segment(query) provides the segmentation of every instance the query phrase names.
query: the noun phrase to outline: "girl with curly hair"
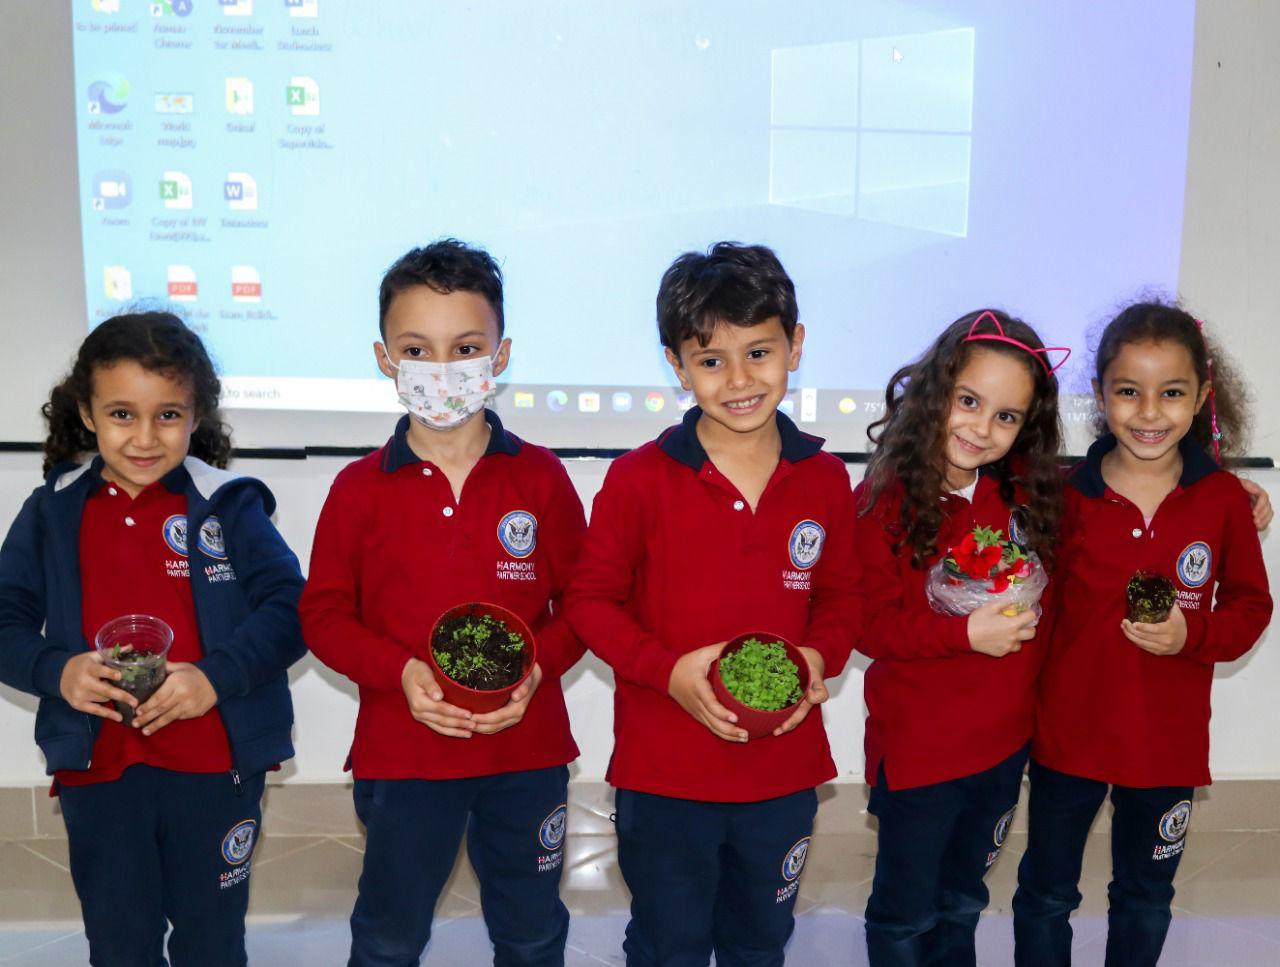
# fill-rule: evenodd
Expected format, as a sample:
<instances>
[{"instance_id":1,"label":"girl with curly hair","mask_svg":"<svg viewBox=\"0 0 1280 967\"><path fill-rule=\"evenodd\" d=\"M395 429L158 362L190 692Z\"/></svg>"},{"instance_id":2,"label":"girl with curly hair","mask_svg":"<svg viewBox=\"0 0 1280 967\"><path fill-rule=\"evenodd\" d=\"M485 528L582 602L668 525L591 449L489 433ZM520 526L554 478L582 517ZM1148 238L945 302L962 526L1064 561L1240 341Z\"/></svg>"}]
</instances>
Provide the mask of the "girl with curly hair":
<instances>
[{"instance_id":1,"label":"girl with curly hair","mask_svg":"<svg viewBox=\"0 0 1280 967\"><path fill-rule=\"evenodd\" d=\"M866 727L866 780L871 787L869 810L879 818L876 870L865 919L871 965L975 964L975 927L989 897L983 876L998 855L1016 806L1034 720L1035 677L1040 666L1035 609L1009 617L1000 603L986 604L965 617L934 613L927 601L925 585L928 569L978 525L998 530L1051 564L1063 501L1057 459L1061 439L1056 371L1068 351L1046 347L1029 325L996 309L971 312L950 325L922 357L896 371L886 388L886 415L868 430L875 447L865 479L855 490L860 514L854 536L864 569L865 621L859 649L873 659L865 675Z\"/></svg>"},{"instance_id":2,"label":"girl with curly hair","mask_svg":"<svg viewBox=\"0 0 1280 967\"><path fill-rule=\"evenodd\" d=\"M291 756L292 711L285 669L305 652L295 606L303 583L297 561L269 520L275 501L262 482L225 471L231 442L217 411L220 383L199 337L170 313L148 312L109 318L84 339L70 374L55 387L44 411L49 429L45 447L46 482L25 502L0 548L0 681L41 698L35 729L67 825L71 874L81 904L92 963L164 963L166 943L173 964L245 964L244 923L265 772ZM138 628L149 628L164 655L163 679L148 697L122 655L143 650Z\"/></svg>"}]
</instances>

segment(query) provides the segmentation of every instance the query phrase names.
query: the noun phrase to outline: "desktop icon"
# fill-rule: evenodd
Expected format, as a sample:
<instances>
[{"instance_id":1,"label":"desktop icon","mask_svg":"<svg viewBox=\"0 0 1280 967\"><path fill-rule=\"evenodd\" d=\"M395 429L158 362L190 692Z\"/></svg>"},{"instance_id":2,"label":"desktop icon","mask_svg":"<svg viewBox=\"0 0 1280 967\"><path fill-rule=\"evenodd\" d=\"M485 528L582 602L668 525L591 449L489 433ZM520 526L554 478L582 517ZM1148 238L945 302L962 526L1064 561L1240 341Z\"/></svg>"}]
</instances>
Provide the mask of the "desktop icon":
<instances>
[{"instance_id":1,"label":"desktop icon","mask_svg":"<svg viewBox=\"0 0 1280 967\"><path fill-rule=\"evenodd\" d=\"M246 77L227 77L225 81L226 108L228 112L235 114L248 115L253 113L253 83Z\"/></svg>"},{"instance_id":2,"label":"desktop icon","mask_svg":"<svg viewBox=\"0 0 1280 967\"><path fill-rule=\"evenodd\" d=\"M102 170L94 174L92 185L93 191L92 208L96 211L123 209L130 205L132 197L131 177L124 170Z\"/></svg>"},{"instance_id":3,"label":"desktop icon","mask_svg":"<svg viewBox=\"0 0 1280 967\"><path fill-rule=\"evenodd\" d=\"M191 114L194 110L194 96L190 93L156 93L154 100L154 108L157 113L172 114Z\"/></svg>"},{"instance_id":4,"label":"desktop icon","mask_svg":"<svg viewBox=\"0 0 1280 967\"><path fill-rule=\"evenodd\" d=\"M629 412L632 407L632 393L624 391L619 391L612 394L612 407L615 412Z\"/></svg>"},{"instance_id":5,"label":"desktop icon","mask_svg":"<svg viewBox=\"0 0 1280 967\"><path fill-rule=\"evenodd\" d=\"M177 171L165 171L160 182L160 195L165 209L192 209L192 184L189 176L183 172Z\"/></svg>"},{"instance_id":6,"label":"desktop icon","mask_svg":"<svg viewBox=\"0 0 1280 967\"><path fill-rule=\"evenodd\" d=\"M130 272L125 266L112 265L105 266L103 271L104 281L104 294L109 299L117 301L126 301L132 299L132 281Z\"/></svg>"},{"instance_id":7,"label":"desktop icon","mask_svg":"<svg viewBox=\"0 0 1280 967\"><path fill-rule=\"evenodd\" d=\"M223 186L224 198L231 210L244 211L258 210L258 189L255 178L244 172L229 172Z\"/></svg>"},{"instance_id":8,"label":"desktop icon","mask_svg":"<svg viewBox=\"0 0 1280 967\"><path fill-rule=\"evenodd\" d=\"M170 299L179 302L195 302L198 294L198 286L196 274L190 266L184 265L168 265L167 270L167 294Z\"/></svg>"},{"instance_id":9,"label":"desktop icon","mask_svg":"<svg viewBox=\"0 0 1280 967\"><path fill-rule=\"evenodd\" d=\"M546 394L546 401L548 408L553 412L560 412L564 410L568 403L568 396L564 391L558 390L552 390Z\"/></svg>"},{"instance_id":10,"label":"desktop icon","mask_svg":"<svg viewBox=\"0 0 1280 967\"><path fill-rule=\"evenodd\" d=\"M320 111L320 94L318 84L314 79L306 76L293 76L286 89L286 102L293 116L309 116L318 115Z\"/></svg>"},{"instance_id":11,"label":"desktop icon","mask_svg":"<svg viewBox=\"0 0 1280 967\"><path fill-rule=\"evenodd\" d=\"M231 266L231 289L233 301L240 303L257 303L261 301L262 287L260 276L256 268L249 266Z\"/></svg>"},{"instance_id":12,"label":"desktop icon","mask_svg":"<svg viewBox=\"0 0 1280 967\"><path fill-rule=\"evenodd\" d=\"M651 413L657 413L662 411L665 405L665 396L660 392L654 391L646 394L645 401L645 408Z\"/></svg>"},{"instance_id":13,"label":"desktop icon","mask_svg":"<svg viewBox=\"0 0 1280 967\"><path fill-rule=\"evenodd\" d=\"M89 84L87 95L88 101L87 110L90 115L117 114L125 109L130 92L129 82L124 76L114 71L107 71Z\"/></svg>"}]
</instances>

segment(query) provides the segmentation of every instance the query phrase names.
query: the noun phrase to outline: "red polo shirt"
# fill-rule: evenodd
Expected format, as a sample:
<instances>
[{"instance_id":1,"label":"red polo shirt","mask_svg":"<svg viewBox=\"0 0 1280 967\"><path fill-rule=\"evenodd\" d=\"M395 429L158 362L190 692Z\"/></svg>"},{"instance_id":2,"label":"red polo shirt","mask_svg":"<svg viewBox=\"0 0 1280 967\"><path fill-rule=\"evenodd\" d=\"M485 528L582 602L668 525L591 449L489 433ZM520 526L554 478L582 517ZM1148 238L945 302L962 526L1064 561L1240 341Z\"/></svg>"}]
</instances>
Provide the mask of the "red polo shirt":
<instances>
[{"instance_id":1,"label":"red polo shirt","mask_svg":"<svg viewBox=\"0 0 1280 967\"><path fill-rule=\"evenodd\" d=\"M657 440L615 460L596 499L582 558L566 600L569 618L583 640L615 670L615 746L607 778L617 787L686 799L731 802L758 801L813 787L836 775L820 713L815 709L795 731L742 744L721 740L681 708L666 692L671 671L680 655L752 630L776 634L823 653L828 677L838 676L848 657L856 627L852 540L853 506L848 472L838 459L821 451L822 440L801 433L783 414L777 417L782 440L781 458L753 513L735 488L708 459L694 431L701 411L696 407Z\"/></svg>"},{"instance_id":2,"label":"red polo shirt","mask_svg":"<svg viewBox=\"0 0 1280 967\"><path fill-rule=\"evenodd\" d=\"M1182 441L1183 471L1179 485L1163 500L1148 526L1139 507L1106 486L1101 473L1101 458L1116 445L1113 437L1104 437L1091 447L1088 458L1071 472L1066 489L1066 511L1057 576L1062 601L1041 682L1033 756L1039 763L1065 773L1131 787L1208 785L1210 697L1215 662L1233 661L1250 651L1268 624L1272 609L1267 576L1247 494L1233 474L1221 471L1205 451L1187 437ZM1189 632L1185 646L1177 655L1156 657L1125 638L1119 625L1127 613L1126 584L1138 569L1160 573L1172 579Z\"/></svg>"},{"instance_id":3,"label":"red polo shirt","mask_svg":"<svg viewBox=\"0 0 1280 967\"><path fill-rule=\"evenodd\" d=\"M1024 642L1020 651L998 659L971 650L965 616L945 616L932 610L925 593L927 570L912 568L910 548L893 549L902 491L886 493L874 509L858 518L855 533L861 564L866 617L858 649L873 659L864 677L864 696L868 711L865 735L866 783L875 785L882 764L890 787L896 791L978 774L1006 759L1029 741L1033 732L1035 680L1044 652L1040 636ZM1012 510L1001 497L994 476L980 476L972 502L954 493L942 497L944 520L937 541L938 553L927 563L931 566L977 525L1009 532ZM854 492L860 509L869 489L865 481Z\"/></svg>"},{"instance_id":4,"label":"red polo shirt","mask_svg":"<svg viewBox=\"0 0 1280 967\"><path fill-rule=\"evenodd\" d=\"M408 417L403 417L385 447L347 466L335 480L318 521L307 584L299 604L305 640L319 659L359 685L360 704L349 765L361 779L452 779L563 765L578 756L558 679L582 656L582 647L557 612L585 529L582 506L561 463L550 451L528 444L504 430L495 413L485 410L492 436L486 452L467 477L460 502L455 500L447 478L435 465L416 456L407 443ZM496 734L461 739L443 736L413 719L401 683L402 669L411 656L426 660L432 624L447 608L470 601L486 601L506 607L522 617L536 634L538 662L545 676L521 723Z\"/></svg>"},{"instance_id":5,"label":"red polo shirt","mask_svg":"<svg viewBox=\"0 0 1280 967\"><path fill-rule=\"evenodd\" d=\"M85 501L79 537L83 635L92 649L98 629L111 619L131 613L149 614L164 620L175 631L169 662L196 662L203 657L190 583L187 548L186 501L179 478L187 473L181 466L131 499L123 489L105 482ZM58 784L72 786L115 780L130 766L141 763L178 772L209 773L231 770L231 754L225 729L216 706L199 718L174 721L149 737L140 730L107 719L102 722L88 771L58 770L55 775Z\"/></svg>"}]
</instances>

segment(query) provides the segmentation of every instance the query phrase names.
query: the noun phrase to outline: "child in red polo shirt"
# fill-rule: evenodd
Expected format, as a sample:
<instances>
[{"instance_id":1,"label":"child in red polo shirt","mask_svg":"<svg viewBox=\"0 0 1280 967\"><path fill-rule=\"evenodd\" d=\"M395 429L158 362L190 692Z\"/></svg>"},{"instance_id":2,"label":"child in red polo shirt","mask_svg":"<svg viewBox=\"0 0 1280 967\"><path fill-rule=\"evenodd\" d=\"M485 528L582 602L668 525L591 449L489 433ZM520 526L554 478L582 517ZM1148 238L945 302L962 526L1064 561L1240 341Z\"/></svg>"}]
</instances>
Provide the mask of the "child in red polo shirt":
<instances>
[{"instance_id":1,"label":"child in red polo shirt","mask_svg":"<svg viewBox=\"0 0 1280 967\"><path fill-rule=\"evenodd\" d=\"M894 373L886 393L886 415L868 431L876 446L864 480L855 491L859 513L855 536L861 561L866 620L858 648L874 660L865 674L867 783L872 786L869 809L878 819L878 849L872 890L866 910L867 942L871 965L975 964L974 933L989 896L983 877L998 855L1015 808L1033 726L1034 684L1040 661L1034 609L1006 617L1001 603L983 605L967 617L938 614L930 607L925 588L928 569L977 526L997 529L1047 562L1056 535L1061 503L1056 363L1032 328L1000 311L972 311L949 326L921 358Z\"/></svg>"},{"instance_id":2,"label":"child in red polo shirt","mask_svg":"<svg viewBox=\"0 0 1280 967\"><path fill-rule=\"evenodd\" d=\"M1105 329L1098 348L1094 387L1105 432L1069 476L1057 576L1060 606L1040 687L1031 769L1030 834L1014 902L1017 963L1045 967L1070 964L1072 931L1067 918L1082 899L1077 888L1087 833L1109 788L1114 810L1111 829L1113 862L1106 964L1133 967L1156 964L1171 918L1172 884L1189 827L1194 789L1208 782L1210 695L1215 663L1234 661L1249 651L1267 625L1273 608L1249 498L1239 480L1219 467L1221 454L1242 451L1246 426L1240 386L1221 353L1207 342L1196 319L1175 306L1141 302L1122 311ZM1139 571L1157 577L1134 590L1161 614L1130 612L1126 589Z\"/></svg>"},{"instance_id":3,"label":"child in red polo shirt","mask_svg":"<svg viewBox=\"0 0 1280 967\"><path fill-rule=\"evenodd\" d=\"M656 302L660 338L681 385L698 399L680 425L614 462L596 499L582 558L566 601L569 618L588 646L612 666L615 674L615 745L607 778L615 786L619 865L633 898L624 947L628 965L707 964L713 952L720 967L781 964L816 809L815 787L836 775L820 715L807 713L828 696L821 680L841 673L855 632L851 490L845 466L778 411L804 342L792 283L772 250L721 242L707 252L681 255L664 275ZM812 683L797 712L771 736L747 742L733 715L716 700L706 675L726 640L746 631L779 635L799 644L811 667Z\"/></svg>"},{"instance_id":4,"label":"child in red polo shirt","mask_svg":"<svg viewBox=\"0 0 1280 967\"><path fill-rule=\"evenodd\" d=\"M172 314L157 312L114 317L97 327L83 342L72 370L43 408L49 427L44 459L49 481L26 502L0 550L0 681L42 697L35 732L59 792L68 835L71 872L81 904L93 964L158 964L167 954L178 966L245 964L244 921L265 771L291 756L292 714L285 669L304 652L295 608L302 581L296 560L268 519L275 503L261 482L225 472L231 441L217 410L220 385L200 339ZM119 686L123 673L106 665L93 646L99 627L130 613L158 618L173 632L165 680L143 704ZM129 724L109 701L131 709Z\"/></svg>"},{"instance_id":5,"label":"child in red polo shirt","mask_svg":"<svg viewBox=\"0 0 1280 967\"><path fill-rule=\"evenodd\" d=\"M348 766L355 773L354 806L367 831L364 865L352 918L352 966L417 963L429 939L434 909L463 839L480 883L482 910L500 965L562 965L569 917L559 897L566 819L567 763L577 757L559 681L583 652L558 610L585 526L581 503L557 457L510 434L487 405L509 360L510 340L503 337L502 274L489 254L450 239L407 252L383 277L380 298L381 341L373 344L378 366L396 385L407 412L384 447L346 467L336 478L318 523L301 613L306 640L318 658L359 685L360 705ZM473 601L496 603L520 615L536 634L537 663L530 677L498 711L478 715L447 703L426 661L433 622L450 607Z\"/></svg>"}]
</instances>

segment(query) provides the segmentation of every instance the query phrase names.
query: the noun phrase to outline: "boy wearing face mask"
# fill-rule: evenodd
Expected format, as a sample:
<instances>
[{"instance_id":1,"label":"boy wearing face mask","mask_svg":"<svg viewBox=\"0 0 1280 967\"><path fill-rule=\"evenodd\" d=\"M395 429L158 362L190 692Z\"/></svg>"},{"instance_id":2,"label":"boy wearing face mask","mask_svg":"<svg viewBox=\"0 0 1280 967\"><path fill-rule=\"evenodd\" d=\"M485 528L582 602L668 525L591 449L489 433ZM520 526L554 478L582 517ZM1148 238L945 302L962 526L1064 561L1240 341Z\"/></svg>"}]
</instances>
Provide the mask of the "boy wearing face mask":
<instances>
[{"instance_id":1,"label":"boy wearing face mask","mask_svg":"<svg viewBox=\"0 0 1280 967\"><path fill-rule=\"evenodd\" d=\"M558 458L507 431L488 404L509 361L511 341L503 335L502 272L487 253L449 238L409 252L386 272L380 290L380 341L373 344L379 370L395 382L405 414L384 447L353 463L337 475L317 524L308 583L300 604L305 639L320 660L359 685L360 706L347 768L353 770L355 809L368 831L365 859L352 919L351 966L417 963L429 939L434 906L451 871L464 831L497 964L561 965L569 916L558 895L563 856L568 763L578 756L558 680L584 652L558 609L586 526L581 504ZM495 712L475 714L446 703L426 660L431 626L446 609L472 600L496 603L522 616L537 637L537 664L526 682Z\"/></svg>"}]
</instances>

